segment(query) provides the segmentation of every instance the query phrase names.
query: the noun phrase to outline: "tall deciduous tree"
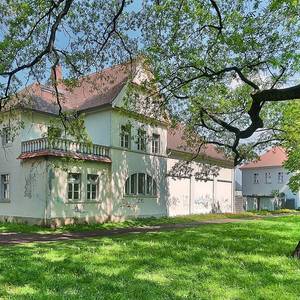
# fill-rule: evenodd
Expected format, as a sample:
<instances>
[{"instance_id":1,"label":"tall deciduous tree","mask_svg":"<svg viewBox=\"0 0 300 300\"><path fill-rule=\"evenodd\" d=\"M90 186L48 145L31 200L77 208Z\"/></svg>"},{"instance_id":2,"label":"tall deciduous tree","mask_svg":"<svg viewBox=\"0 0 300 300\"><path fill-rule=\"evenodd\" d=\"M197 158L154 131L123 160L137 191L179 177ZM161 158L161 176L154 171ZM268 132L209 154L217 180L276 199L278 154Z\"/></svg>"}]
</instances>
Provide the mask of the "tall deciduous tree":
<instances>
[{"instance_id":1,"label":"tall deciduous tree","mask_svg":"<svg viewBox=\"0 0 300 300\"><path fill-rule=\"evenodd\" d=\"M254 156L255 151L280 140L281 129L278 122L282 114L282 107L286 101L300 98L300 85L291 81L299 71L299 35L300 31L299 6L297 1L199 1L165 1L148 2L145 21L143 29L147 53L156 79L160 87L159 93L164 95L166 105L178 118L186 123L203 137L203 143L212 143L224 149L228 154L233 153L235 165Z\"/></svg>"},{"instance_id":2,"label":"tall deciduous tree","mask_svg":"<svg viewBox=\"0 0 300 300\"><path fill-rule=\"evenodd\" d=\"M300 94L300 85L291 81L299 71L299 6L297 1L272 0L266 1L247 0L228 1L202 0L156 1L148 0L143 2L120 0L108 1L85 0L81 1L69 0L46 1L42 0L0 2L0 111L4 108L14 94L28 82L45 80L50 67L54 69L60 63L67 70L65 84L72 85L79 76L99 70L110 64L132 60L137 53L144 53L154 74L155 91L164 96L164 104L177 119L189 123L190 129L199 133L203 138L199 146L206 143L213 143L225 150L229 156L233 154L236 165L255 156L255 151L281 139L281 129L278 122L282 115L282 106L286 101L299 98ZM63 121L69 119L63 114L59 97L56 98ZM53 72L54 87L57 87L56 72Z\"/></svg>"},{"instance_id":3,"label":"tall deciduous tree","mask_svg":"<svg viewBox=\"0 0 300 300\"><path fill-rule=\"evenodd\" d=\"M20 89L33 81L42 82L49 78L50 68L52 68L52 83L56 91L56 97L62 122L66 127L70 119L68 115L64 114L58 91L59 79L56 73L56 67L63 64L65 76L64 84L70 86L76 83L78 77L89 73L99 71L111 64L132 60L132 54L136 47L135 39L131 37L129 42L128 30L132 27L132 12L128 8L132 1L118 0L111 1L95 0L85 0L81 1L69 0L19 0L15 1L0 1L0 111L13 109L10 103Z\"/></svg>"}]
</instances>

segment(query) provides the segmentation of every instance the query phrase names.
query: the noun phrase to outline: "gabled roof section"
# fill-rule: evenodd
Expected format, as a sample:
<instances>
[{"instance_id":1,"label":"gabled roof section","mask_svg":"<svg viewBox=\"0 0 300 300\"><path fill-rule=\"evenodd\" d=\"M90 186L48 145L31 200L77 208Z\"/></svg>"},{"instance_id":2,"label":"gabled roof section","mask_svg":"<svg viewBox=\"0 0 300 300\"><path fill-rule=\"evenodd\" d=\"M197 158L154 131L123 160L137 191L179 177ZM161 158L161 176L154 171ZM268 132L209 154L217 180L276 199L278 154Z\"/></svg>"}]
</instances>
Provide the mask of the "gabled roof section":
<instances>
[{"instance_id":1,"label":"gabled roof section","mask_svg":"<svg viewBox=\"0 0 300 300\"><path fill-rule=\"evenodd\" d=\"M186 141L184 137L185 132L183 126L179 125L174 129L168 130L167 143L167 149L173 151L185 153L194 155L195 151L189 146L188 146ZM207 144L200 149L199 156L201 157L214 160L226 162L230 164L234 163L229 159L227 158L223 152L218 150L215 145L211 144Z\"/></svg>"},{"instance_id":2,"label":"gabled roof section","mask_svg":"<svg viewBox=\"0 0 300 300\"><path fill-rule=\"evenodd\" d=\"M77 81L75 87L69 88L62 83L58 85L59 101L62 107L63 111L73 110L82 111L91 109L107 105L111 105L114 100L118 95L129 80L131 73L133 67L128 64L121 64L103 70L103 71L82 77ZM54 87L35 83L25 88L18 96L17 99L18 106L52 114L58 114L59 108ZM28 99L25 102L24 98ZM24 97L20 97L21 94Z\"/></svg>"},{"instance_id":3,"label":"gabled roof section","mask_svg":"<svg viewBox=\"0 0 300 300\"><path fill-rule=\"evenodd\" d=\"M242 170L245 169L251 169L269 167L279 167L283 166L283 163L288 159L287 155L285 151L282 147L274 147L272 148L262 155L261 155L257 161L255 161L245 164L239 168Z\"/></svg>"}]
</instances>

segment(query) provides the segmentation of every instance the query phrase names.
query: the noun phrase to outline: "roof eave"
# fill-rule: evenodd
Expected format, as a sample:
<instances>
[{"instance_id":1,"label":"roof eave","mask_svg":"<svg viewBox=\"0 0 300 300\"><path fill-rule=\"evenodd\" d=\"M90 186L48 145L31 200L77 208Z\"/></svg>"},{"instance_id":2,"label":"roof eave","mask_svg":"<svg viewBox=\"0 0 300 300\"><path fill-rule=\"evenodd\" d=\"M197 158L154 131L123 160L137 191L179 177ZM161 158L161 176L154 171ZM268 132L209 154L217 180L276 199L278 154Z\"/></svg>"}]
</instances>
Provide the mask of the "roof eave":
<instances>
[{"instance_id":1,"label":"roof eave","mask_svg":"<svg viewBox=\"0 0 300 300\"><path fill-rule=\"evenodd\" d=\"M217 166L224 167L234 169L234 165L233 161L230 160L220 159L215 158L204 155L198 155L197 158L193 159L194 157L194 154L192 153L178 150L170 149L172 148L167 148L167 151L169 158L177 158L189 160L194 159L192 160L196 162L204 162L210 164L219 165Z\"/></svg>"}]
</instances>

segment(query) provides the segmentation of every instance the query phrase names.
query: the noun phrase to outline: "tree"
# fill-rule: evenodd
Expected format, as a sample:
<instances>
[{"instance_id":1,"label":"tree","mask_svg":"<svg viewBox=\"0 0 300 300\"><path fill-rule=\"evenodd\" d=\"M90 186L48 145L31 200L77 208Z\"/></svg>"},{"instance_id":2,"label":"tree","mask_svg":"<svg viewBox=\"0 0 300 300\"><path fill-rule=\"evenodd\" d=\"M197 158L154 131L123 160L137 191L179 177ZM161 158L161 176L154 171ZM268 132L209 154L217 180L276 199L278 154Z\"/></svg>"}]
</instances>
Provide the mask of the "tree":
<instances>
[{"instance_id":1,"label":"tree","mask_svg":"<svg viewBox=\"0 0 300 300\"><path fill-rule=\"evenodd\" d=\"M299 4L290 1L210 1L158 1L156 5L148 4L146 22L144 29L146 51L155 76L155 81L159 83L159 93L164 95L166 107L203 137L203 144L212 143L226 151L229 155L233 152L235 165L254 157L257 151L281 140L281 128L279 121L282 115L282 108L286 101L300 98L300 84L286 87L299 71ZM255 138L251 139L255 132Z\"/></svg>"},{"instance_id":2,"label":"tree","mask_svg":"<svg viewBox=\"0 0 300 300\"><path fill-rule=\"evenodd\" d=\"M18 90L29 82L46 80L49 67L53 69L53 84L56 90L57 103L63 124L67 126L70 118L63 113L60 98L57 89L58 83L55 68L58 64L62 64L67 72L63 83L72 87L78 77L88 73L101 70L110 64L130 61L141 52L154 75L153 81L146 88L151 89L151 97L157 94L164 97L163 108L167 108L177 120L187 122L191 130L199 133L202 139L197 148L207 143L215 144L233 158L236 165L248 159L255 158L258 150L282 140L282 129L278 121L282 116L282 106L286 101L299 98L300 94L300 84L286 87L299 71L299 6L296 1L273 0L265 1L217 1L213 0L145 1L141 7L134 1L116 0L111 2L91 0L76 1L72 0L46 1L42 0L26 1L1 2L0 81L0 111L4 109Z\"/></svg>"},{"instance_id":3,"label":"tree","mask_svg":"<svg viewBox=\"0 0 300 300\"><path fill-rule=\"evenodd\" d=\"M285 163L285 167L292 173L289 183L289 185L293 192L299 192L300 180L299 168L300 162L300 108L300 103L296 101L292 101L286 105L283 110L283 117L281 123L281 127L282 131L281 135L282 143L288 154L288 158Z\"/></svg>"},{"instance_id":4,"label":"tree","mask_svg":"<svg viewBox=\"0 0 300 300\"><path fill-rule=\"evenodd\" d=\"M49 78L49 69L52 68L52 83L56 92L56 98L62 123L67 128L73 127L68 123L73 118L63 112L62 105L62 100L58 92L59 81L57 77L56 66L63 65L66 75L63 83L71 88L75 84L78 77L89 73L98 71L111 64L132 60L132 52L136 47L135 39L128 36L127 32L131 26L132 14L128 9L130 1L119 1L85 0L81 1L69 0L55 0L51 1L41 0L1 1L0 6L0 111L12 111L14 107L10 104L22 88L35 81L42 82Z\"/></svg>"}]
</instances>

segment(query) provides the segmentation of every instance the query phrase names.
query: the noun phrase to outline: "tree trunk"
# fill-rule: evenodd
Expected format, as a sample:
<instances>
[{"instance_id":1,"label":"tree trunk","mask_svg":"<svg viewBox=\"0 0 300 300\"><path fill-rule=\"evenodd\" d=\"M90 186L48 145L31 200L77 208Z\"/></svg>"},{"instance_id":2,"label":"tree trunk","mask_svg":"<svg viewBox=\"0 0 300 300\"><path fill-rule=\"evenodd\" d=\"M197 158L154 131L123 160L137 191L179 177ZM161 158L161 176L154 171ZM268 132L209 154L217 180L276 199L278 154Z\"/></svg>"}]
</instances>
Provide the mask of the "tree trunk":
<instances>
[{"instance_id":1,"label":"tree trunk","mask_svg":"<svg viewBox=\"0 0 300 300\"><path fill-rule=\"evenodd\" d=\"M300 259L300 242L299 240L298 244L292 254L293 257L296 258Z\"/></svg>"}]
</instances>

